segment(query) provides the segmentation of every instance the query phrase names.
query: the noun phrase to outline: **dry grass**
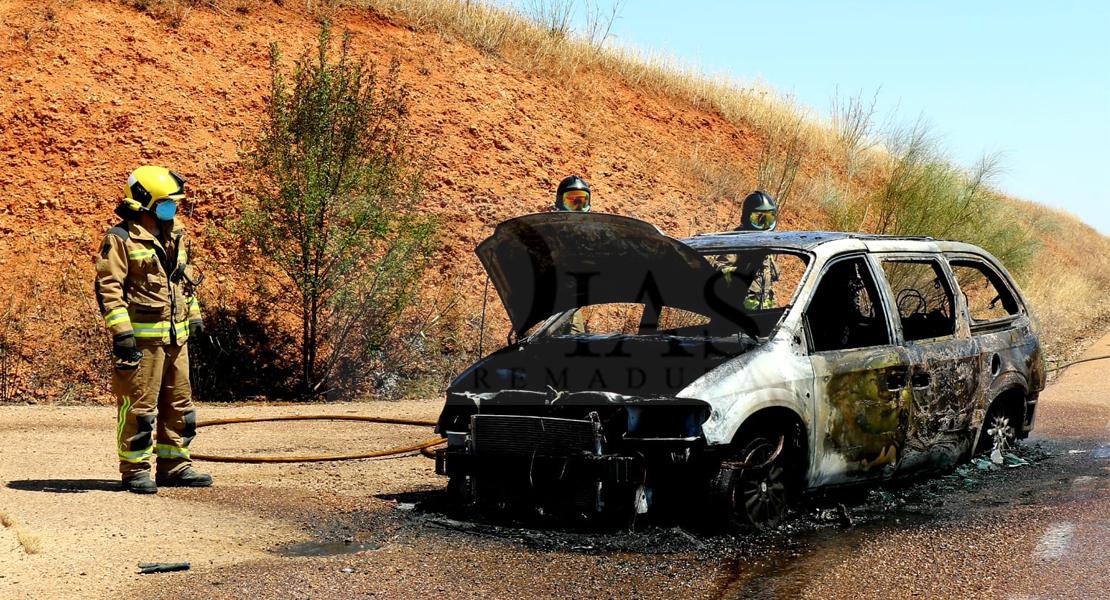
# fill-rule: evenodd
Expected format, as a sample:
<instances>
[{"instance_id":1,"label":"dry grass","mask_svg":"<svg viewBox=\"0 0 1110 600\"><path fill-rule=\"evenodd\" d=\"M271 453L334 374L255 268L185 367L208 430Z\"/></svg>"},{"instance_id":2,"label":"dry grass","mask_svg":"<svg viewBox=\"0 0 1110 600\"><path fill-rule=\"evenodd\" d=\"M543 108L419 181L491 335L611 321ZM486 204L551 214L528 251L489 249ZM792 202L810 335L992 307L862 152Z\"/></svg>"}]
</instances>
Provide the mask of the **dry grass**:
<instances>
[{"instance_id":1,"label":"dry grass","mask_svg":"<svg viewBox=\"0 0 1110 600\"><path fill-rule=\"evenodd\" d=\"M17 541L25 553L29 555L40 553L43 549L43 544L41 536L26 529L17 529L16 532Z\"/></svg>"},{"instance_id":2,"label":"dry grass","mask_svg":"<svg viewBox=\"0 0 1110 600\"><path fill-rule=\"evenodd\" d=\"M1110 309L1110 240L1069 213L1028 202L1014 202L1016 216L1023 221L1037 219L1054 223L1056 228L1046 232L1042 249L1027 269L1018 276L1027 299L1031 302L1042 325L1042 337L1050 359L1069 360L1076 357L1094 337L1104 333Z\"/></svg>"},{"instance_id":3,"label":"dry grass","mask_svg":"<svg viewBox=\"0 0 1110 600\"><path fill-rule=\"evenodd\" d=\"M523 14L507 8L476 0L350 0L352 5L368 7L393 15L407 26L462 39L484 52L498 56L524 69L556 75L569 82L582 70L595 69L618 76L629 86L651 93L676 99L697 108L714 111L730 122L747 124L760 131L771 132L785 128L807 147L833 152L838 146L838 137L831 125L820 120L807 108L758 81L744 82L726 74L708 77L697 65L688 65L669 54L645 51L635 47L611 45L607 35L606 19L614 19L616 15L594 15L581 34L552 26L547 20L530 20Z\"/></svg>"},{"instance_id":4,"label":"dry grass","mask_svg":"<svg viewBox=\"0 0 1110 600\"><path fill-rule=\"evenodd\" d=\"M17 524L19 522L6 510L0 510L0 525L6 528Z\"/></svg>"}]
</instances>

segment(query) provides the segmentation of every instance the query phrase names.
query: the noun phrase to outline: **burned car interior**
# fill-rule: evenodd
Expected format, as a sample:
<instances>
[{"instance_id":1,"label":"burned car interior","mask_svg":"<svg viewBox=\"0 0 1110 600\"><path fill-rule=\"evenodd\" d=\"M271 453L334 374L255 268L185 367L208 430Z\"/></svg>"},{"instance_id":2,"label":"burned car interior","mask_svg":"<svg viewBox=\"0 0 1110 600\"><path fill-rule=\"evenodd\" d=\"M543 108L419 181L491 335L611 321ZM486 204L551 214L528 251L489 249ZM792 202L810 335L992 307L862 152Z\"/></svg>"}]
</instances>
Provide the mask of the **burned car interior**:
<instances>
[{"instance_id":1,"label":"burned car interior","mask_svg":"<svg viewBox=\"0 0 1110 600\"><path fill-rule=\"evenodd\" d=\"M955 333L955 319L951 292L948 288L947 279L936 262L930 261L925 262L884 260L882 264L885 276L895 293L896 304L904 339L909 342L951 335Z\"/></svg>"},{"instance_id":2,"label":"burned car interior","mask_svg":"<svg viewBox=\"0 0 1110 600\"><path fill-rule=\"evenodd\" d=\"M448 477L448 494L459 503L489 508L517 507L550 512L638 515L682 504L734 524L773 526L783 517L789 500L824 487L872 482L951 466L975 449L1028 436L1044 373L1035 321L1000 264L975 246L929 239L818 232L727 232L674 240L649 223L623 216L594 213L542 213L509 219L475 249L510 320L508 344L465 369L450 385L436 431L448 438L448 447L437 452L437 472ZM1002 421L1018 424L1001 440L982 433Z\"/></svg>"},{"instance_id":3,"label":"burned car interior","mask_svg":"<svg viewBox=\"0 0 1110 600\"><path fill-rule=\"evenodd\" d=\"M818 352L889 344L891 339L880 307L875 304L878 294L875 282L865 261L860 258L850 258L835 263L824 273L810 302L806 315L806 322L813 350Z\"/></svg>"}]
</instances>

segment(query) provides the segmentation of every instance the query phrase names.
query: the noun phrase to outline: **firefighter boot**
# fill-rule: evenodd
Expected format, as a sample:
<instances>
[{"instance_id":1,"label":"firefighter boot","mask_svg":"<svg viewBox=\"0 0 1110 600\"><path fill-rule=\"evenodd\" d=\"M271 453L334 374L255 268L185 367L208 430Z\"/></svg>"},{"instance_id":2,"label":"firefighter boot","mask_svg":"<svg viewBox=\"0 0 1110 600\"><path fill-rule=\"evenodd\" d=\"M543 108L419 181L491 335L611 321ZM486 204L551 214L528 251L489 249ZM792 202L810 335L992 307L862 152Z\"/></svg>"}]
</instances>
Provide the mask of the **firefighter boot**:
<instances>
[{"instance_id":1,"label":"firefighter boot","mask_svg":"<svg viewBox=\"0 0 1110 600\"><path fill-rule=\"evenodd\" d=\"M190 468L186 468L173 476L157 476L157 485L171 487L210 487L213 482L211 475L198 473Z\"/></svg>"},{"instance_id":2,"label":"firefighter boot","mask_svg":"<svg viewBox=\"0 0 1110 600\"><path fill-rule=\"evenodd\" d=\"M138 474L123 478L122 483L125 490L133 493L142 494L153 494L157 493L157 485L150 477L149 473L143 472Z\"/></svg>"}]
</instances>

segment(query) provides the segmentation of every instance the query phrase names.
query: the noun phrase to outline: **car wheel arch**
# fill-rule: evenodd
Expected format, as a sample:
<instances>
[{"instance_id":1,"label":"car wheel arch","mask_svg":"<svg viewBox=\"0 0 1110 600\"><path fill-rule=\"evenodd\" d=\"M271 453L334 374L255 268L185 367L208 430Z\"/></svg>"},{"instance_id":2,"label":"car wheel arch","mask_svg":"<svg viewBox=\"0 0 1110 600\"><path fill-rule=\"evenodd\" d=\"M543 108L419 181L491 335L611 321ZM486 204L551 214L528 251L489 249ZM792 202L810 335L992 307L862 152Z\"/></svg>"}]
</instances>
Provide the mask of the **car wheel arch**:
<instances>
[{"instance_id":1,"label":"car wheel arch","mask_svg":"<svg viewBox=\"0 0 1110 600\"><path fill-rule=\"evenodd\" d=\"M1027 396L1029 387L1027 378L1020 371L1005 371L997 375L983 385L983 391L978 397L970 424L970 430L975 432L982 423L992 403L1005 394L1017 393L1023 397Z\"/></svg>"},{"instance_id":2,"label":"car wheel arch","mask_svg":"<svg viewBox=\"0 0 1110 600\"><path fill-rule=\"evenodd\" d=\"M728 447L733 451L739 450L755 436L771 436L777 439L780 435L786 436L783 448L792 447L797 477L802 478L807 473L810 460L809 438L805 421L797 411L787 406L778 405L761 408L750 415L739 425Z\"/></svg>"},{"instance_id":3,"label":"car wheel arch","mask_svg":"<svg viewBox=\"0 0 1110 600\"><path fill-rule=\"evenodd\" d=\"M722 446L734 444L739 432L758 415L770 410L779 410L786 411L802 422L804 431L805 419L799 415L806 414L804 405L798 402L797 397L791 390L778 388L763 388L750 393L744 393L734 400L723 403L710 402L714 412L703 428L710 446Z\"/></svg>"},{"instance_id":4,"label":"car wheel arch","mask_svg":"<svg viewBox=\"0 0 1110 600\"><path fill-rule=\"evenodd\" d=\"M808 462L808 443L804 421L796 411L784 406L772 406L753 412L738 428L730 443L721 449L719 467L715 468L710 482L712 514L721 515L729 525L753 525L761 529L776 526L784 516L794 494L803 491ZM753 501L757 507L774 505L773 509L760 509L756 511L761 517L752 516Z\"/></svg>"},{"instance_id":5,"label":"car wheel arch","mask_svg":"<svg viewBox=\"0 0 1110 600\"><path fill-rule=\"evenodd\" d=\"M1013 421L1013 425L1020 430L1021 425L1025 415L1025 403L1027 395L1024 387L1019 385L1008 385L990 395L990 402L985 403L984 410L976 415L978 423L973 423L974 438L971 445L972 453L978 451L986 431L989 426L988 417L996 408Z\"/></svg>"}]
</instances>

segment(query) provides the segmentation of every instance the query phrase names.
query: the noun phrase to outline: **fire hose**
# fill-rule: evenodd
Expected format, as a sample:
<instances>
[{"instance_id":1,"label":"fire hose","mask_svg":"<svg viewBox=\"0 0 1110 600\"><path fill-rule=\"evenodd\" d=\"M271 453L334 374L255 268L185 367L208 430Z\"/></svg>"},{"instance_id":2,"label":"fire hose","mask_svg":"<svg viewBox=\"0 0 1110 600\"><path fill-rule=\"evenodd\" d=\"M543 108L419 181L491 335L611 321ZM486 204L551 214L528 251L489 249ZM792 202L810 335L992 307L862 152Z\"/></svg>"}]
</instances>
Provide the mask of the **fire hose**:
<instances>
[{"instance_id":1,"label":"fire hose","mask_svg":"<svg viewBox=\"0 0 1110 600\"><path fill-rule=\"evenodd\" d=\"M1097 360L1110 359L1110 355L1103 356L1099 356L1086 358L1065 362L1056 366L1047 369L1048 372L1058 371L1073 365Z\"/></svg>"},{"instance_id":2,"label":"fire hose","mask_svg":"<svg viewBox=\"0 0 1110 600\"><path fill-rule=\"evenodd\" d=\"M191 458L198 460L216 462L245 463L283 463L335 461L382 457L419 451L426 456L435 457L428 449L447 441L445 438L437 438L416 445L366 453L317 456L258 456L252 457L211 455L192 453ZM229 424L294 420L342 420L363 421L390 424L405 425L433 426L437 423L430 421L347 415L296 415L290 416L234 418L206 421L197 423L198 428L202 427Z\"/></svg>"}]
</instances>

